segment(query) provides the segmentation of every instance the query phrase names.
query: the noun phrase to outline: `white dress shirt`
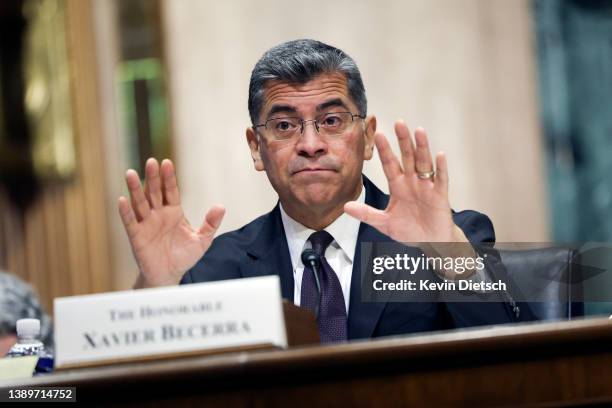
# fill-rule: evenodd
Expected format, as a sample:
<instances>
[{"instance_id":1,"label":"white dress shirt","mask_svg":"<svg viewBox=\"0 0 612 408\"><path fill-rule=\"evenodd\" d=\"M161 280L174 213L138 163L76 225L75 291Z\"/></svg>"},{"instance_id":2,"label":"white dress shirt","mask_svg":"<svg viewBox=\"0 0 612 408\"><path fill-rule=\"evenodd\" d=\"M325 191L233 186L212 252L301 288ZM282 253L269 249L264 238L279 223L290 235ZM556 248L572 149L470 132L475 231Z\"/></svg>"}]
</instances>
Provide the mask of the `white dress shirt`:
<instances>
[{"instance_id":1,"label":"white dress shirt","mask_svg":"<svg viewBox=\"0 0 612 408\"><path fill-rule=\"evenodd\" d=\"M350 291L353 265L358 236L360 221L344 213L325 229L335 240L326 248L325 257L337 275L343 292L347 314L349 309L350 299ZM280 203L281 216L290 254L294 277L294 303L299 306L301 299L301 289L304 266L301 260L301 254L310 235L315 232L291 218ZM365 189L362 185L361 192L356 202L365 203Z\"/></svg>"}]
</instances>

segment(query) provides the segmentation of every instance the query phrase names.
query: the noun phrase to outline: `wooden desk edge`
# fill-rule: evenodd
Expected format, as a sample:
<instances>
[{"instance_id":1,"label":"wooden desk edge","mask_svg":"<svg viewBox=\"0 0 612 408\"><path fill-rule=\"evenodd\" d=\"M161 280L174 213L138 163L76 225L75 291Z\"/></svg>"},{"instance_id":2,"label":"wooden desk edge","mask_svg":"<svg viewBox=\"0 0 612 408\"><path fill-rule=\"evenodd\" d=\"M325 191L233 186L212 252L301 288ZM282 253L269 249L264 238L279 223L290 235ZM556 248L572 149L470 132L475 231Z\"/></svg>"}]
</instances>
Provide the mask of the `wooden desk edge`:
<instances>
[{"instance_id":1,"label":"wooden desk edge","mask_svg":"<svg viewBox=\"0 0 612 408\"><path fill-rule=\"evenodd\" d=\"M589 342L599 342L612 345L612 322L607 319L600 318L570 321L497 326L473 329L387 338L372 341L366 340L334 345L301 347L285 350L243 352L203 357L180 358L171 360L124 364L113 366L67 370L53 374L26 379L0 382L0 390L20 386L39 386L89 384L101 381L116 381L152 378L161 374L184 377L196 374L203 376L218 376L252 372L263 369L299 370L304 368L319 369L349 364L356 362L363 365L372 362L382 363L392 361L417 359L441 359L450 355L457 357L485 353L491 356L502 351L519 352L540 347L557 350L556 354L580 354L580 345Z\"/></svg>"}]
</instances>

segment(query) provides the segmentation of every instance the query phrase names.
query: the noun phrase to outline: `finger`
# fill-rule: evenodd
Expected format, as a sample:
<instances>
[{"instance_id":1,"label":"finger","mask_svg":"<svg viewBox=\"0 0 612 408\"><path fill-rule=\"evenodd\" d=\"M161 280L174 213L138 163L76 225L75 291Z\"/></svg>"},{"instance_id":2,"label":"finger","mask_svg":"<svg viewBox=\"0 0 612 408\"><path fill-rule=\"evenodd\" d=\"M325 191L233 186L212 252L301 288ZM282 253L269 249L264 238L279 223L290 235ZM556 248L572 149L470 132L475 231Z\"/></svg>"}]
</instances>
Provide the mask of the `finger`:
<instances>
[{"instance_id":1,"label":"finger","mask_svg":"<svg viewBox=\"0 0 612 408\"><path fill-rule=\"evenodd\" d=\"M435 187L438 191L447 195L448 193L448 179L449 181L448 172L448 168L447 163L446 156L444 152L439 152L436 157L436 182L434 183Z\"/></svg>"},{"instance_id":2,"label":"finger","mask_svg":"<svg viewBox=\"0 0 612 408\"><path fill-rule=\"evenodd\" d=\"M395 132L397 136L400 149L401 153L402 163L404 174L408 176L413 176L415 169L415 153L411 135L409 130L405 123L401 119L395 123Z\"/></svg>"},{"instance_id":3,"label":"finger","mask_svg":"<svg viewBox=\"0 0 612 408\"><path fill-rule=\"evenodd\" d=\"M146 162L145 169L145 195L147 198L152 209L159 208L162 206L162 201L161 182L159 166L157 160L153 158L149 158Z\"/></svg>"},{"instance_id":4,"label":"finger","mask_svg":"<svg viewBox=\"0 0 612 408\"><path fill-rule=\"evenodd\" d=\"M212 239L220 225L225 213L225 208L221 205L215 205L206 213L205 219L202 225L198 231L200 235L209 239Z\"/></svg>"},{"instance_id":5,"label":"finger","mask_svg":"<svg viewBox=\"0 0 612 408\"><path fill-rule=\"evenodd\" d=\"M170 205L180 205L180 197L174 166L170 160L166 159L161 162L161 174L163 189L164 203Z\"/></svg>"},{"instance_id":6,"label":"finger","mask_svg":"<svg viewBox=\"0 0 612 408\"><path fill-rule=\"evenodd\" d=\"M434 169L427 136L425 130L420 127L415 130L416 153L415 151L415 168L417 172L421 173L430 172Z\"/></svg>"},{"instance_id":7,"label":"finger","mask_svg":"<svg viewBox=\"0 0 612 408\"><path fill-rule=\"evenodd\" d=\"M398 159L392 151L390 146L385 136L382 133L378 132L375 135L375 142L383 168L383 170L388 181L392 181L397 177L402 175L403 172Z\"/></svg>"},{"instance_id":8,"label":"finger","mask_svg":"<svg viewBox=\"0 0 612 408\"><path fill-rule=\"evenodd\" d=\"M385 211L374 208L366 204L353 201L349 201L344 206L344 212L360 221L368 224L376 228L381 228L387 225L388 219L388 215Z\"/></svg>"},{"instance_id":9,"label":"finger","mask_svg":"<svg viewBox=\"0 0 612 408\"><path fill-rule=\"evenodd\" d=\"M128 201L125 197L121 196L118 200L118 208L121 219L129 238L131 238L137 233L138 223L136 217L133 211L131 206Z\"/></svg>"},{"instance_id":10,"label":"finger","mask_svg":"<svg viewBox=\"0 0 612 408\"><path fill-rule=\"evenodd\" d=\"M150 213L150 209L149 204L142 189L139 176L137 172L130 168L126 173L126 181L130 195L131 199L132 207L136 216L138 221L140 221L148 217Z\"/></svg>"}]
</instances>

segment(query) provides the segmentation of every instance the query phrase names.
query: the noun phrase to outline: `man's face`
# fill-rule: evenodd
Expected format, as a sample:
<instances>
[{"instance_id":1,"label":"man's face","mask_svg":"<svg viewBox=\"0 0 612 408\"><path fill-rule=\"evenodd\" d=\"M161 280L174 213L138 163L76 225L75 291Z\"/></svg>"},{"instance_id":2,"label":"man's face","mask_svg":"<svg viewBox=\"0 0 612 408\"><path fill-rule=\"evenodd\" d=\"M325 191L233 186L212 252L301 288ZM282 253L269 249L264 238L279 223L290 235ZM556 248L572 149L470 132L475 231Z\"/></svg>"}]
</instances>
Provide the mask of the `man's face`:
<instances>
[{"instance_id":1,"label":"man's face","mask_svg":"<svg viewBox=\"0 0 612 408\"><path fill-rule=\"evenodd\" d=\"M371 158L376 121L374 117L368 117L365 121L355 116L353 123L342 134L331 136L317 133L313 122L306 123L303 133L288 141L278 141L271 137L269 131L262 127L258 128L257 132L251 128L247 128L247 137L255 164L255 168L260 171L265 170L270 181L285 208L306 213L324 213L341 207L345 202L355 199L361 190L361 176L363 161ZM265 102L260 114L259 123L265 123L269 118L290 117L298 117L304 120L311 120L330 112L348 112L358 114L357 108L350 98L345 76L339 73L323 74L302 85L278 81L269 81L264 89L265 93Z\"/></svg>"}]
</instances>

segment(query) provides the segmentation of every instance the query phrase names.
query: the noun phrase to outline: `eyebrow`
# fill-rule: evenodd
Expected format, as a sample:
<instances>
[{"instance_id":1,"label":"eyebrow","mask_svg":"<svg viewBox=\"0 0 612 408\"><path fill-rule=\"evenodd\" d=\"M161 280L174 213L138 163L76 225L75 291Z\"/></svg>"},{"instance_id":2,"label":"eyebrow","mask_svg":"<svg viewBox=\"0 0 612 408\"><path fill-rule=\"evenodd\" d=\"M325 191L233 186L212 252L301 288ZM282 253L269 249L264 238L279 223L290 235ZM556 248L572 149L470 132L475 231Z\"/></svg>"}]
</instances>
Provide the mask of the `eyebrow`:
<instances>
[{"instance_id":1,"label":"eyebrow","mask_svg":"<svg viewBox=\"0 0 612 408\"><path fill-rule=\"evenodd\" d=\"M270 119L274 114L282 112L285 113L297 113L297 110L294 106L278 104L279 105L273 105L267 115L265 119ZM324 110L330 107L341 107L348 110L349 109L343 101L339 98L335 98L321 104L317 106L316 110L319 112Z\"/></svg>"},{"instance_id":2,"label":"eyebrow","mask_svg":"<svg viewBox=\"0 0 612 408\"><path fill-rule=\"evenodd\" d=\"M335 99L330 100L323 103L319 105L316 109L317 111L321 111L326 109L330 107L341 107L347 110L349 109L343 101L339 98L335 98Z\"/></svg>"},{"instance_id":3,"label":"eyebrow","mask_svg":"<svg viewBox=\"0 0 612 408\"><path fill-rule=\"evenodd\" d=\"M297 112L296 108L290 105L273 105L267 115L267 119L271 118L272 116L273 115L280 112L295 113Z\"/></svg>"}]
</instances>

